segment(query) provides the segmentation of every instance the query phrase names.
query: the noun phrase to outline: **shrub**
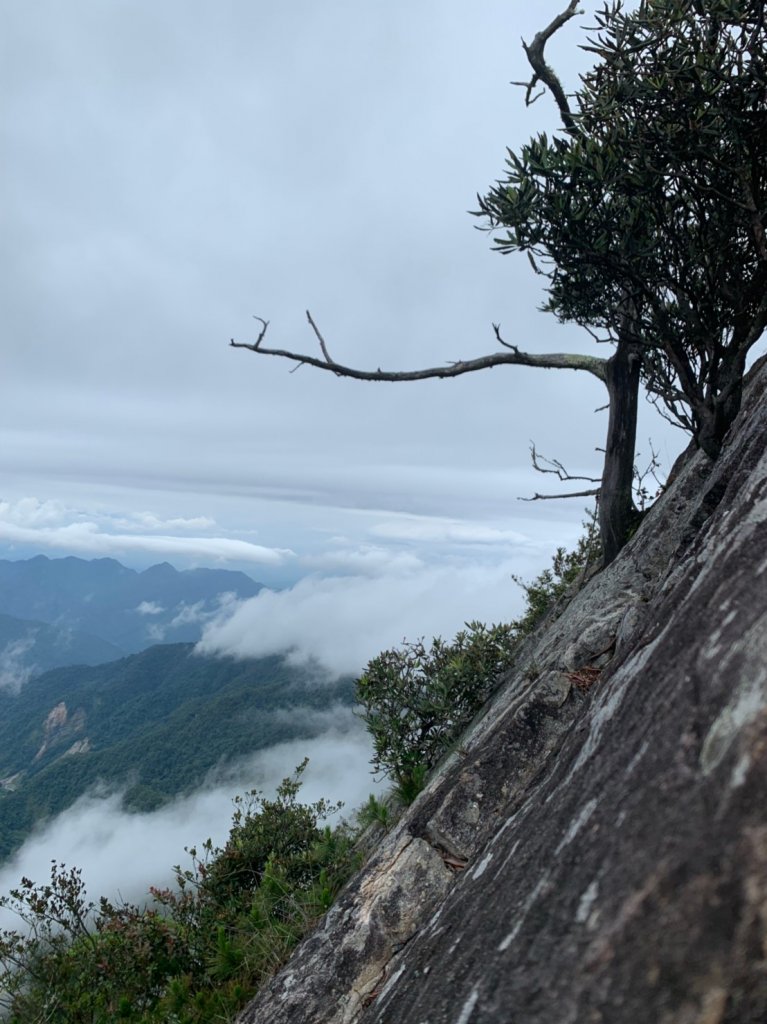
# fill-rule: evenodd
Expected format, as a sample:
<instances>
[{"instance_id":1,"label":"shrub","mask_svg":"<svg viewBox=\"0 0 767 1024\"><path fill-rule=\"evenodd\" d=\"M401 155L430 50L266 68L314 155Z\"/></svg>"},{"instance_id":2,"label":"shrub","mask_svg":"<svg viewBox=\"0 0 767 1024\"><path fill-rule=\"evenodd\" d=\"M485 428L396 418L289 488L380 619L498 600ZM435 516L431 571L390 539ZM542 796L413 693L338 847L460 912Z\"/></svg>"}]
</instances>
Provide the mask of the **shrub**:
<instances>
[{"instance_id":1,"label":"shrub","mask_svg":"<svg viewBox=\"0 0 767 1024\"><path fill-rule=\"evenodd\" d=\"M517 576L512 577L525 593L526 608L522 616L514 622L514 626L520 635L525 636L531 632L590 566L600 565L601 549L596 519L592 516L583 523L585 532L579 539L574 550L569 552L563 547L558 548L552 559L552 566L542 571L533 581L526 583Z\"/></svg>"},{"instance_id":2,"label":"shrub","mask_svg":"<svg viewBox=\"0 0 767 1024\"><path fill-rule=\"evenodd\" d=\"M473 621L449 643L435 637L427 647L423 639L384 651L371 661L356 684L356 697L374 746L373 771L382 772L394 781L396 794L403 803L411 803L424 786L427 773L448 752L494 690L500 675L513 664L519 644L560 600L589 565L600 563L598 530L594 516L584 524L585 532L572 552L559 547L550 567L528 584L514 577L525 592L526 609L521 617L509 624L488 626Z\"/></svg>"},{"instance_id":3,"label":"shrub","mask_svg":"<svg viewBox=\"0 0 767 1024\"><path fill-rule=\"evenodd\" d=\"M403 644L401 648L384 651L369 663L364 674L357 681L356 696L374 745L373 771L382 771L394 781L402 798L409 803L423 786L426 773L446 751L487 699L498 676L511 662L517 639L514 627L500 625L488 627L476 622L468 624L450 644L437 637L427 649L423 640Z\"/></svg>"},{"instance_id":4,"label":"shrub","mask_svg":"<svg viewBox=\"0 0 767 1024\"><path fill-rule=\"evenodd\" d=\"M388 830L394 822L394 815L390 800L385 797L381 799L377 798L374 794L370 794L366 803L357 810L356 819L360 828L364 830L373 825L380 826L384 829Z\"/></svg>"},{"instance_id":5,"label":"shrub","mask_svg":"<svg viewBox=\"0 0 767 1024\"><path fill-rule=\"evenodd\" d=\"M297 800L305 761L292 778L283 781L274 799L267 800L254 791L237 800L231 831L223 849L206 840L200 853L191 848L192 868L176 868L176 889L152 890L154 904L148 908L89 901L79 871L54 863L49 884L38 886L26 878L0 905L20 914L26 929L0 933L0 1013L11 1024L45 1021L54 1024L107 1024L119 1020L142 1024L202 1024L229 1021L333 902L337 892L359 864L352 836L345 826L322 826L323 817L338 808L323 801L308 805Z\"/></svg>"}]
</instances>

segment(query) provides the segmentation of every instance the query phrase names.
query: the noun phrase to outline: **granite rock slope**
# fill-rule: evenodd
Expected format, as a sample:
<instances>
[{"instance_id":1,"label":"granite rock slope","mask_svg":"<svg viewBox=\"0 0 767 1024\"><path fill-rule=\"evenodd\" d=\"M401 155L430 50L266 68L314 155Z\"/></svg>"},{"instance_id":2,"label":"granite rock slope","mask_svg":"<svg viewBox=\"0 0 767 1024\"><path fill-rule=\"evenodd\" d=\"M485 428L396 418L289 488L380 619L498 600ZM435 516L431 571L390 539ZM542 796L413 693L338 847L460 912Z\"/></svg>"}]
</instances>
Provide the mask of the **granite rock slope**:
<instances>
[{"instance_id":1,"label":"granite rock slope","mask_svg":"<svg viewBox=\"0 0 767 1024\"><path fill-rule=\"evenodd\" d=\"M493 700L400 823L381 843L318 928L239 1018L241 1024L740 1024L767 1022L767 364L754 369L742 411L718 463L693 450L683 457L671 484L620 557L578 593L560 617L531 636Z\"/></svg>"}]
</instances>

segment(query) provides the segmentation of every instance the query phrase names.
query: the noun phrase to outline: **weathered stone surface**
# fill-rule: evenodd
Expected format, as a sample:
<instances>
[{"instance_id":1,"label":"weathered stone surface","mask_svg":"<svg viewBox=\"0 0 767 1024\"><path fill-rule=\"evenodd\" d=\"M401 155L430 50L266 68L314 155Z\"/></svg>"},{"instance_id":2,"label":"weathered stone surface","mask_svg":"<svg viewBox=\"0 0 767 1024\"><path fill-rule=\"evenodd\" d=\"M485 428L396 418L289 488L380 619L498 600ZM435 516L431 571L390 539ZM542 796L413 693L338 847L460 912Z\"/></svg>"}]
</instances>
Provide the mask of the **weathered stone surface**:
<instances>
[{"instance_id":1,"label":"weathered stone surface","mask_svg":"<svg viewBox=\"0 0 767 1024\"><path fill-rule=\"evenodd\" d=\"M362 873L357 876L327 914L321 926L300 946L300 953L245 1012L238 1018L242 1023L268 1020L274 1024L321 1020L341 1024L356 1020L381 983L388 965L398 950L411 939L424 916L432 913L453 883L453 875L440 854L427 842L400 828L386 837Z\"/></svg>"},{"instance_id":2,"label":"weathered stone surface","mask_svg":"<svg viewBox=\"0 0 767 1024\"><path fill-rule=\"evenodd\" d=\"M527 642L516 667L451 757L314 934L240 1020L249 1024L342 1022L376 1024L765 1024L767 1015L767 365L758 369L728 447L716 465L692 452L622 555L577 595L561 617Z\"/></svg>"}]
</instances>

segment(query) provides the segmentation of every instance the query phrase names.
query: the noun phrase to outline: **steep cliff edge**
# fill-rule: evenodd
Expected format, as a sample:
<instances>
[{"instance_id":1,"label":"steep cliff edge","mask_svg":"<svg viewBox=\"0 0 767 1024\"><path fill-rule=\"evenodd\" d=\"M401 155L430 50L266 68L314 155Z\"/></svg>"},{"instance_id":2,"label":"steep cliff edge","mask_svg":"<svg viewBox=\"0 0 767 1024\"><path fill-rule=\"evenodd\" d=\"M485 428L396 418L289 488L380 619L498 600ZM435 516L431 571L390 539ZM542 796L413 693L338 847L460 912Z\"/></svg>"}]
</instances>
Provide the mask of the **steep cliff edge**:
<instances>
[{"instance_id":1,"label":"steep cliff edge","mask_svg":"<svg viewBox=\"0 0 767 1024\"><path fill-rule=\"evenodd\" d=\"M712 465L702 453L688 453L670 485L621 556L578 594L558 620L531 637L490 706L395 829L387 835L317 929L238 1019L243 1024L653 1024L762 1024L767 1018L767 367L763 362L752 374L744 405L721 460Z\"/></svg>"}]
</instances>

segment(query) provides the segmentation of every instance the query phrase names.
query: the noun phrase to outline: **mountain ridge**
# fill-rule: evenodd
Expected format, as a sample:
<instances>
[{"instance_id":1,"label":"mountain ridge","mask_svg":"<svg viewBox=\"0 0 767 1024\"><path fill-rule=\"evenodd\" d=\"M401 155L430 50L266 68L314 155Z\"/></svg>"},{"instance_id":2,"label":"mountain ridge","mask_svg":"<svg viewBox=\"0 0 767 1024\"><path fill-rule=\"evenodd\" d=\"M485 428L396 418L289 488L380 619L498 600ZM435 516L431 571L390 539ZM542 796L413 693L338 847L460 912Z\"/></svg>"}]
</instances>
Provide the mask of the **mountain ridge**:
<instances>
[{"instance_id":1,"label":"mountain ridge","mask_svg":"<svg viewBox=\"0 0 767 1024\"><path fill-rule=\"evenodd\" d=\"M264 586L242 572L223 569L198 569L178 570L165 561L141 571L128 568L113 558L87 560L74 556L53 559L41 554L28 559L12 560L0 559L0 614L23 620L45 623L55 629L87 634L117 648L117 655L137 652L162 641L191 642L200 638L203 623L219 610L223 595L233 594L239 600L255 597ZM34 651L21 660L21 668L29 668L34 662Z\"/></svg>"},{"instance_id":2,"label":"mountain ridge","mask_svg":"<svg viewBox=\"0 0 767 1024\"><path fill-rule=\"evenodd\" d=\"M304 714L305 709L317 713L352 704L353 686L349 678L334 678L314 667L295 667L280 656L239 660L195 654L195 644L165 644L98 666L67 666L32 678L17 695L0 691L0 862L15 850L39 821L62 812L96 783L121 790L132 780L125 802L130 810L150 810L198 786L212 769L275 744L298 738L311 738L327 726L326 716Z\"/></svg>"}]
</instances>

